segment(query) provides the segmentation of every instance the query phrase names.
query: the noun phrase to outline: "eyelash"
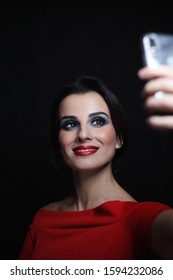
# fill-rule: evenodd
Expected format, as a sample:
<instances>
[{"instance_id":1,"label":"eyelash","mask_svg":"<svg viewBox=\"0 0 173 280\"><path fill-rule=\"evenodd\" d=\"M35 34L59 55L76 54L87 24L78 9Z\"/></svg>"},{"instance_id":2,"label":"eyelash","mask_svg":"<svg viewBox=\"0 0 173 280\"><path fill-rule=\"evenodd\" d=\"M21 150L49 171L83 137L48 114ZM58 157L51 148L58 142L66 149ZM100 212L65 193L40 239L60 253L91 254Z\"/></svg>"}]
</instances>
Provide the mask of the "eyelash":
<instances>
[{"instance_id":1,"label":"eyelash","mask_svg":"<svg viewBox=\"0 0 173 280\"><path fill-rule=\"evenodd\" d=\"M101 127L106 124L107 124L107 120L105 118L101 117L97 117L93 119L92 119L91 123L92 121L92 125L94 122L98 122L101 124L97 124L93 126L99 127Z\"/></svg>"},{"instance_id":2,"label":"eyelash","mask_svg":"<svg viewBox=\"0 0 173 280\"><path fill-rule=\"evenodd\" d=\"M77 121L70 120L66 120L68 121L63 122L61 126L61 128L68 131L68 130L72 130L79 125ZM69 126L70 124L70 128Z\"/></svg>"},{"instance_id":3,"label":"eyelash","mask_svg":"<svg viewBox=\"0 0 173 280\"><path fill-rule=\"evenodd\" d=\"M73 120L66 120L68 121L64 121L61 125L61 129L67 130L68 131L72 130L80 125L81 124L77 121ZM101 127L108 123L108 122L105 118L101 117L98 117L91 119L91 123L90 121L91 125L92 125L97 128L100 127ZM95 125L94 122L97 122ZM70 124L70 128L69 126Z\"/></svg>"}]
</instances>

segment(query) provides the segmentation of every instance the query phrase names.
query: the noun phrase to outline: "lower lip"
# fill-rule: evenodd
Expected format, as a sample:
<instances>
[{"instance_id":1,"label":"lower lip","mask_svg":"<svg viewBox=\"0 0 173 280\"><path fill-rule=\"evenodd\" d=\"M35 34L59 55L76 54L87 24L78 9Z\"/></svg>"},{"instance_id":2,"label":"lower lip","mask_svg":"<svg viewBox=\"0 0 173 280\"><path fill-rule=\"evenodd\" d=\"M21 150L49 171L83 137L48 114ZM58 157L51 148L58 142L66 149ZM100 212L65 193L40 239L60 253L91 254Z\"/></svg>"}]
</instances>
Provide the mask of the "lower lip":
<instances>
[{"instance_id":1,"label":"lower lip","mask_svg":"<svg viewBox=\"0 0 173 280\"><path fill-rule=\"evenodd\" d=\"M88 150L84 151L80 151L78 150L74 151L75 155L82 156L87 156L95 153L99 150L96 149L95 150L91 150L87 151Z\"/></svg>"}]
</instances>

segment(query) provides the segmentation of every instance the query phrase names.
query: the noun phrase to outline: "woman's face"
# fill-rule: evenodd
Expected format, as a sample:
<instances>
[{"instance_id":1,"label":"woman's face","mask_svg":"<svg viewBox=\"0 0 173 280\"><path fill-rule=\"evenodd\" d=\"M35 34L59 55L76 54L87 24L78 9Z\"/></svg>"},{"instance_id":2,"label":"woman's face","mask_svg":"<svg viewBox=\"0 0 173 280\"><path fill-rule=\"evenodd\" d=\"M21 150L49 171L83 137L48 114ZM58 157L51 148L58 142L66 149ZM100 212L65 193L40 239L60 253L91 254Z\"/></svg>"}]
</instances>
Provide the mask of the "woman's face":
<instances>
[{"instance_id":1,"label":"woman's face","mask_svg":"<svg viewBox=\"0 0 173 280\"><path fill-rule=\"evenodd\" d=\"M100 168L104 166L110 165L115 153L116 149L120 148L122 144L116 136L116 132L113 125L108 107L102 96L95 92L90 92L83 94L72 94L64 98L59 105L59 115L60 127L59 138L60 150L66 163L74 170L92 170Z\"/></svg>"}]
</instances>

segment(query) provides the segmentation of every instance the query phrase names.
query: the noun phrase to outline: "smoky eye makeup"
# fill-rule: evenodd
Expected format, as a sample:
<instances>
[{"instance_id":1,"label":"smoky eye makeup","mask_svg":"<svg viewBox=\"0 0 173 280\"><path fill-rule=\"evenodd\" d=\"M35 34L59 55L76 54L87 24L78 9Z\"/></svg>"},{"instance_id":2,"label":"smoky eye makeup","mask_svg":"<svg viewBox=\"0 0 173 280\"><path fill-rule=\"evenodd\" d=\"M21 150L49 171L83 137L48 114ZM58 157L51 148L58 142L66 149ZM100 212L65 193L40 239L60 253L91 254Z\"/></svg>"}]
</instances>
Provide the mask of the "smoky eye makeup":
<instances>
[{"instance_id":1,"label":"smoky eye makeup","mask_svg":"<svg viewBox=\"0 0 173 280\"><path fill-rule=\"evenodd\" d=\"M109 115L104 112L96 112L89 114L88 118L88 123L94 127L98 128L110 123L110 119ZM60 119L60 129L63 129L69 131L74 129L80 126L80 121L76 118L78 117L71 115L73 116L65 116Z\"/></svg>"},{"instance_id":2,"label":"smoky eye makeup","mask_svg":"<svg viewBox=\"0 0 173 280\"><path fill-rule=\"evenodd\" d=\"M104 112L95 112L93 113L92 113L88 116L92 119L90 119L91 124L95 127L101 127L105 125L110 123L110 118L108 114Z\"/></svg>"},{"instance_id":3,"label":"smoky eye makeup","mask_svg":"<svg viewBox=\"0 0 173 280\"><path fill-rule=\"evenodd\" d=\"M76 117L63 117L60 121L60 129L69 130L71 130L79 126L79 122L77 121Z\"/></svg>"},{"instance_id":4,"label":"smoky eye makeup","mask_svg":"<svg viewBox=\"0 0 173 280\"><path fill-rule=\"evenodd\" d=\"M110 121L107 117L103 116L96 116L95 118L94 116L91 120L91 122L92 126L97 127L101 127L109 123L110 123Z\"/></svg>"}]
</instances>

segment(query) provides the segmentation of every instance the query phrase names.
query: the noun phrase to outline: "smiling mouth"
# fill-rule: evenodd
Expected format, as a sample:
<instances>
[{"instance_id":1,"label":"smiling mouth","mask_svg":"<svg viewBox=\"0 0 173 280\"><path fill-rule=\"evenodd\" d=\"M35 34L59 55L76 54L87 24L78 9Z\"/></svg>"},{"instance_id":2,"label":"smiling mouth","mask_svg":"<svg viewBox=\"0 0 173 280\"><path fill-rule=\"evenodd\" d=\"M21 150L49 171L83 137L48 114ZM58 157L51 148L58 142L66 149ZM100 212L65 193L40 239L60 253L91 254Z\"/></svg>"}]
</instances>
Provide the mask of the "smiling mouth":
<instances>
[{"instance_id":1,"label":"smiling mouth","mask_svg":"<svg viewBox=\"0 0 173 280\"><path fill-rule=\"evenodd\" d=\"M81 146L74 148L73 151L75 154L76 155L81 156L85 156L93 154L97 152L99 148L94 146L86 147Z\"/></svg>"}]
</instances>

